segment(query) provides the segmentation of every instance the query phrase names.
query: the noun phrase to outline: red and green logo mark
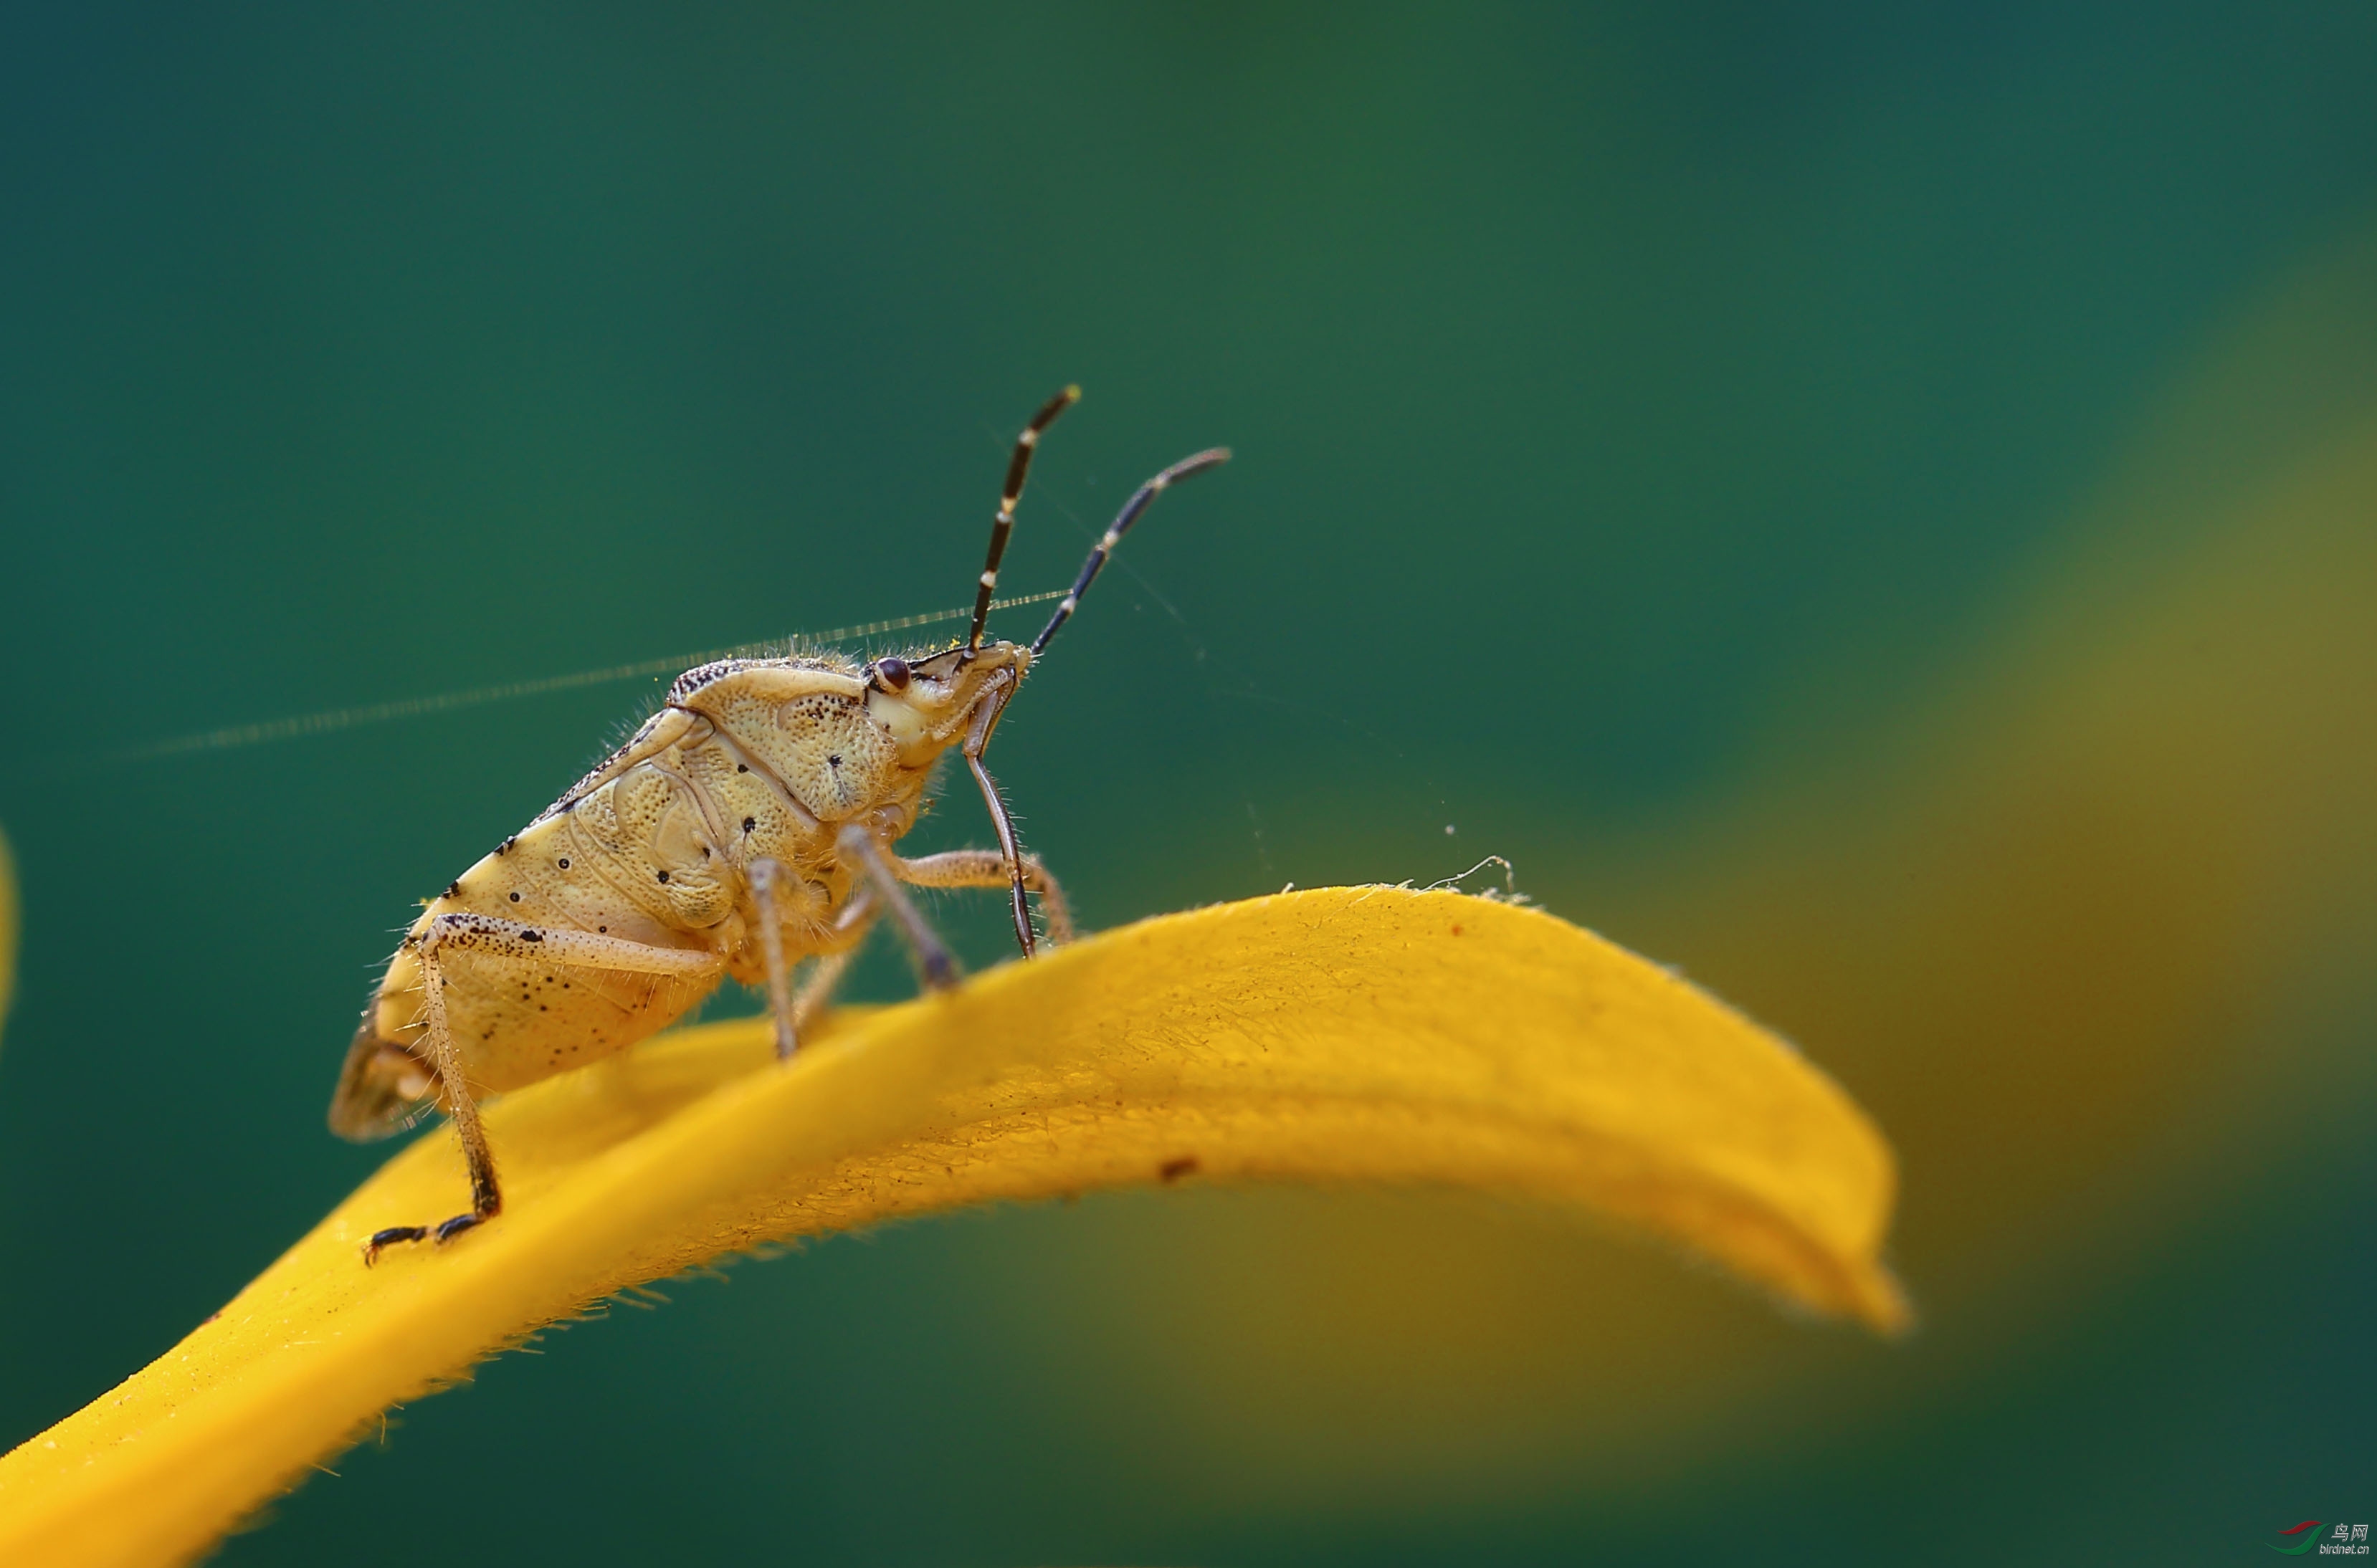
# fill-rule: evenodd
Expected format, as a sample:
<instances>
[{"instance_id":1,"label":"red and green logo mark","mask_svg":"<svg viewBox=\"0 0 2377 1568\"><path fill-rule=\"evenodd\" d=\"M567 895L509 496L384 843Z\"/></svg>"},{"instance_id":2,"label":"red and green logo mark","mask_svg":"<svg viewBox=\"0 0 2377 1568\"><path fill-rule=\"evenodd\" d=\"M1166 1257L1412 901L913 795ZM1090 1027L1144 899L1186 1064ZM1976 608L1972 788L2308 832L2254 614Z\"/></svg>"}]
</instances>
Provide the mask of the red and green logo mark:
<instances>
[{"instance_id":1,"label":"red and green logo mark","mask_svg":"<svg viewBox=\"0 0 2377 1568\"><path fill-rule=\"evenodd\" d=\"M2268 1543L2272 1550L2287 1555L2304 1555L2317 1550L2323 1555L2366 1556L2370 1554L2368 1525L2335 1524L2329 1535L2322 1536L2322 1521L2307 1520L2277 1534L2288 1544Z\"/></svg>"},{"instance_id":2,"label":"red and green logo mark","mask_svg":"<svg viewBox=\"0 0 2377 1568\"><path fill-rule=\"evenodd\" d=\"M2291 1544L2272 1544L2270 1550L2287 1555L2300 1555L2310 1552L2320 1542L2320 1520L2307 1520L2288 1529L2279 1532L2282 1537L2293 1538Z\"/></svg>"},{"instance_id":3,"label":"red and green logo mark","mask_svg":"<svg viewBox=\"0 0 2377 1568\"><path fill-rule=\"evenodd\" d=\"M2369 1526L2338 1526L2327 1535L2320 1535L2320 1520L2307 1518L2292 1530L2279 1530L2275 1542L2265 1542L2272 1551L2280 1551L2287 1556L2302 1556L2314 1548L2323 1556L2368 1556Z\"/></svg>"}]
</instances>

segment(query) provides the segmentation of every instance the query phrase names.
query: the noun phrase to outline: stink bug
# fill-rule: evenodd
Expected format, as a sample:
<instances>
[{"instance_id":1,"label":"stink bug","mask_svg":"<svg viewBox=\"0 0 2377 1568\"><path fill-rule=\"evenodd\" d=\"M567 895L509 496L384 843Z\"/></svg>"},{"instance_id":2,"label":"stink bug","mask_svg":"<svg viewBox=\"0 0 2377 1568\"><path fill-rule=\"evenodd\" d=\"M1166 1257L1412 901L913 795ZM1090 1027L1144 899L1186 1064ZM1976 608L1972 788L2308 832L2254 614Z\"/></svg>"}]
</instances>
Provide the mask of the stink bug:
<instances>
[{"instance_id":1,"label":"stink bug","mask_svg":"<svg viewBox=\"0 0 2377 1568\"><path fill-rule=\"evenodd\" d=\"M1013 448L965 643L861 664L829 654L711 661L676 677L663 706L627 742L534 820L431 899L395 953L352 1040L328 1111L332 1130L358 1142L390 1135L436 1105L448 1113L469 1164L471 1209L437 1224L381 1229L364 1249L366 1265L393 1243L451 1239L500 1213L502 1194L476 1100L613 1055L678 1019L726 978L766 988L779 1057L788 1057L866 932L888 916L910 946L927 988L956 985L960 968L906 891L909 886L1008 888L1016 939L1028 958L1037 944L1026 893L1036 895L1050 942L1069 940L1072 925L1060 888L1036 857L1025 854L982 756L1009 700L1132 525L1168 486L1228 460L1226 449L1202 451L1164 469L1129 496L1033 642L984 641L985 624L1033 456L1042 434L1080 395L1070 386L1038 410ZM999 847L903 859L893 847L918 819L937 761L955 746L982 792ZM804 958L816 964L796 995L791 971Z\"/></svg>"}]
</instances>

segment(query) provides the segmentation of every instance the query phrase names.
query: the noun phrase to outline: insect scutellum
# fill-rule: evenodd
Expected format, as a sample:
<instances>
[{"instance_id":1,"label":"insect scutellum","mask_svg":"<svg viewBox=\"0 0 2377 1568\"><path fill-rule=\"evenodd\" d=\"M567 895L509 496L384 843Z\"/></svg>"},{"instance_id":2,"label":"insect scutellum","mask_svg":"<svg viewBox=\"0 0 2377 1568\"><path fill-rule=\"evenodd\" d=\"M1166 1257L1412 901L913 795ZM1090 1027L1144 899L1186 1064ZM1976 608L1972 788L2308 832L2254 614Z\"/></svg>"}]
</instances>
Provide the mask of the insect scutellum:
<instances>
[{"instance_id":1,"label":"insect scutellum","mask_svg":"<svg viewBox=\"0 0 2377 1568\"><path fill-rule=\"evenodd\" d=\"M580 782L428 903L393 957L351 1046L330 1111L332 1129L352 1139L384 1137L436 1103L450 1112L472 1174L472 1207L438 1226L389 1227L370 1239L365 1262L394 1242L449 1238L494 1218L503 1204L476 1099L601 1060L676 1020L726 977L766 987L781 1056L787 1056L878 918L900 928L928 989L956 984L959 966L907 892L913 887L1007 887L1018 943L1028 956L1037 950L1027 895L1037 895L1050 942L1069 940L1072 923L1059 885L1025 851L982 757L1009 700L1095 579L1120 540L1165 488L1228 460L1226 449L1203 450L1165 469L1134 492L1097 542L1047 623L1030 645L984 638L997 576L1039 438L1081 395L1071 386L1043 405L1019 436L1007 470L967 639L956 647L855 663L832 653L716 660L678 675L660 710ZM963 758L990 813L998 848L902 858L894 848L919 816L935 764L953 747ZM815 960L797 994L792 968Z\"/></svg>"}]
</instances>

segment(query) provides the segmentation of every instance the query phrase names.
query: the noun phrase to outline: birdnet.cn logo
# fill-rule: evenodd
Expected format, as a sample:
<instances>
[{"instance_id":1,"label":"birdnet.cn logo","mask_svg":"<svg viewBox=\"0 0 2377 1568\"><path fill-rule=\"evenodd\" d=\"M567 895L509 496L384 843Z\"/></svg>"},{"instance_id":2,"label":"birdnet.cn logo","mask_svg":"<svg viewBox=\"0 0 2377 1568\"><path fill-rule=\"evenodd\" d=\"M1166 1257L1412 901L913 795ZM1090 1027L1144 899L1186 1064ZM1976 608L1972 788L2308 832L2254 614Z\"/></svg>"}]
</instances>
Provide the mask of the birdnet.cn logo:
<instances>
[{"instance_id":1,"label":"birdnet.cn logo","mask_svg":"<svg viewBox=\"0 0 2377 1568\"><path fill-rule=\"evenodd\" d=\"M2279 1532L2280 1541L2270 1544L2272 1550L2287 1555L2307 1555L2315 1550L2318 1555L2369 1555L2367 1524L2347 1525L2339 1522L2327 1526L2318 1520L2309 1520Z\"/></svg>"}]
</instances>

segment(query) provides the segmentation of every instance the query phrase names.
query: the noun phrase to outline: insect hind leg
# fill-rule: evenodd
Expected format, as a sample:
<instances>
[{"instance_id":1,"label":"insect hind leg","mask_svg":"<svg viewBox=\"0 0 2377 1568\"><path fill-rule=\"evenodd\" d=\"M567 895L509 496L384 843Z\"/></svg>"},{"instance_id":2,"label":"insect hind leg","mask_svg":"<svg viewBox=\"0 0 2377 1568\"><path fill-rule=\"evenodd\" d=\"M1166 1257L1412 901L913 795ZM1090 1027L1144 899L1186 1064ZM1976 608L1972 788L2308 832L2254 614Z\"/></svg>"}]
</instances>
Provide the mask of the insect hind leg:
<instances>
[{"instance_id":1,"label":"insect hind leg","mask_svg":"<svg viewBox=\"0 0 2377 1568\"><path fill-rule=\"evenodd\" d=\"M449 913L432 921L418 941L417 955L422 967L424 1034L420 1047L445 1092L446 1104L465 1156L472 1188L472 1210L433 1226L397 1226L377 1230L364 1247L364 1261L368 1267L387 1246L434 1239L441 1244L496 1216L502 1209L501 1191L488 1138L449 1028L444 995L446 980L441 954L448 949L482 951L568 965L687 979L714 978L725 966L716 954L649 945L605 935L532 926L490 916Z\"/></svg>"}]
</instances>

